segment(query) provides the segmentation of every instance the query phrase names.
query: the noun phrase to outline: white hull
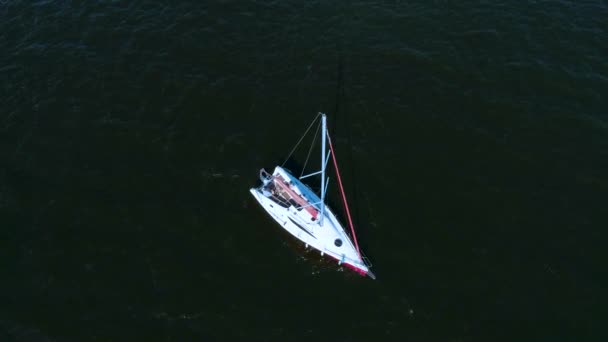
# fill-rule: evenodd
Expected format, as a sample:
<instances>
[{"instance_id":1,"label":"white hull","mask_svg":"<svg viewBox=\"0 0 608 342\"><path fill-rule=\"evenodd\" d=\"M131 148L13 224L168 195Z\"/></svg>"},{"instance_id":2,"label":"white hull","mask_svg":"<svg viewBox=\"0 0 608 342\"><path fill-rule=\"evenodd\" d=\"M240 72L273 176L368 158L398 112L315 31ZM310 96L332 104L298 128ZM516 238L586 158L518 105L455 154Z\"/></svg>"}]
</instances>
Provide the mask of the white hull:
<instances>
[{"instance_id":1,"label":"white hull","mask_svg":"<svg viewBox=\"0 0 608 342\"><path fill-rule=\"evenodd\" d=\"M276 198L267 191L263 186L258 188L251 188L250 191L254 197L260 204L280 226L305 244L320 251L322 255L327 255L337 259L339 264L343 264L361 274L374 278L368 267L361 258L357 250L330 208L326 204L323 210L319 210L320 199L314 192L286 170L277 166L272 175L275 182L281 182L280 186L286 190L278 189L291 194L286 197L295 198L300 203L277 202ZM321 211L323 216L321 220Z\"/></svg>"}]
</instances>

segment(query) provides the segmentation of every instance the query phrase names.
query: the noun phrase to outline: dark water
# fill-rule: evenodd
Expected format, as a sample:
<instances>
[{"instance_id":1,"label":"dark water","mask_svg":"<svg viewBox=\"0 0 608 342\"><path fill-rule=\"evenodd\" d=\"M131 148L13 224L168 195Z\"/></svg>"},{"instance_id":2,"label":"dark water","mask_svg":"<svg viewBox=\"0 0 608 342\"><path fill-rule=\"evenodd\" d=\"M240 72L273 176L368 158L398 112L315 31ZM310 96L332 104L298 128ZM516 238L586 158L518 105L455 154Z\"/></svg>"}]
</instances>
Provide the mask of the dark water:
<instances>
[{"instance_id":1,"label":"dark water","mask_svg":"<svg viewBox=\"0 0 608 342\"><path fill-rule=\"evenodd\" d=\"M286 1L264 2L238 1L0 1L0 341L165 340L394 341L605 341L606 295L605 234L608 197L608 4L604 1ZM317 111L327 111L362 247L375 265L378 281L358 277L296 244L258 208L248 193L260 167L271 168L284 158Z\"/></svg>"}]
</instances>

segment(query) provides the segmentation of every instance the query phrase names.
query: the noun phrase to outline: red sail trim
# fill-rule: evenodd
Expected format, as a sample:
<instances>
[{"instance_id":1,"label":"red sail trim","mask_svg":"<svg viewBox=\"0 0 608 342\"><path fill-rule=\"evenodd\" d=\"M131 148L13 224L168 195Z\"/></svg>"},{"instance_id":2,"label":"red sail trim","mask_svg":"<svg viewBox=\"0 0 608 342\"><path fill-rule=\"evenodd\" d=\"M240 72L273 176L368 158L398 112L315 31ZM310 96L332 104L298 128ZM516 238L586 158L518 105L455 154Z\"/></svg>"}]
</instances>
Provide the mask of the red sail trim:
<instances>
[{"instance_id":1,"label":"red sail trim","mask_svg":"<svg viewBox=\"0 0 608 342\"><path fill-rule=\"evenodd\" d=\"M327 134L327 138L331 152L332 157L334 165L340 191L343 201L352 235L355 246L360 258L362 258L359 248L355 232L354 227L347 202L341 179L334 149L329 134Z\"/></svg>"}]
</instances>

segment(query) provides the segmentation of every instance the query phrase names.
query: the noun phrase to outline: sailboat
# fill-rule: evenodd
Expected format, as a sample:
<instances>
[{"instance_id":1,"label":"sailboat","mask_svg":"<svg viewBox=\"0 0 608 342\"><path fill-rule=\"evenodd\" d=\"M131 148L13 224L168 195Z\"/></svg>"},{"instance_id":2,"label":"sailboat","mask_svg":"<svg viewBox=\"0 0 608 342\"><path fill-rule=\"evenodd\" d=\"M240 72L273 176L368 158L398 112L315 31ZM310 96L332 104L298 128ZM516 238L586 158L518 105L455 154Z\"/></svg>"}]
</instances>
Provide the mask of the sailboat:
<instances>
[{"instance_id":1,"label":"sailboat","mask_svg":"<svg viewBox=\"0 0 608 342\"><path fill-rule=\"evenodd\" d=\"M375 279L375 275L370 271L371 265L368 259L363 256L357 241L339 171L333 146L327 128L326 114L319 113L294 148L291 155L316 121L320 116L321 140L321 169L299 177L294 176L290 171L282 166L276 166L272 173L268 173L265 169L261 169L259 176L262 185L250 189L251 193L265 211L284 229L307 246L319 250L321 254L337 260L338 264L349 268L361 275ZM329 178L325 176L330 156L332 160L351 233L350 237L334 213L326 204L326 197ZM318 194L302 181L307 178L320 175L320 193Z\"/></svg>"}]
</instances>

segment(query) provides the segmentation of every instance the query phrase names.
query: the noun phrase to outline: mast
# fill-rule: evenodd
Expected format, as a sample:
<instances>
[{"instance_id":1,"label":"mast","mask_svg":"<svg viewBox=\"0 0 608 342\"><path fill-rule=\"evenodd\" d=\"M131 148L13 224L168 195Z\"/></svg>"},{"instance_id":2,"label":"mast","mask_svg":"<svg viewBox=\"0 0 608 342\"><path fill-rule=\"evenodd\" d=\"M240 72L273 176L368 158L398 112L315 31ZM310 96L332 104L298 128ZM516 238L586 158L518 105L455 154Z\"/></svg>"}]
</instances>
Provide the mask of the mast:
<instances>
[{"instance_id":1,"label":"mast","mask_svg":"<svg viewBox=\"0 0 608 342\"><path fill-rule=\"evenodd\" d=\"M322 142L321 153L321 218L319 224L321 226L323 226L324 214L324 210L325 204L324 202L326 190L325 181L325 170L327 161L325 156L326 146L326 115L323 113L321 113L322 117L321 141Z\"/></svg>"}]
</instances>

